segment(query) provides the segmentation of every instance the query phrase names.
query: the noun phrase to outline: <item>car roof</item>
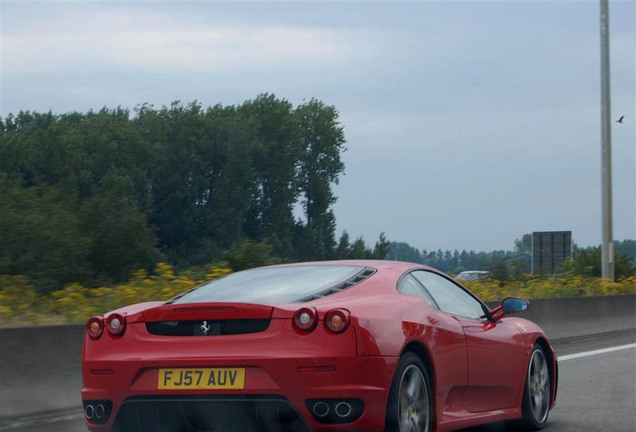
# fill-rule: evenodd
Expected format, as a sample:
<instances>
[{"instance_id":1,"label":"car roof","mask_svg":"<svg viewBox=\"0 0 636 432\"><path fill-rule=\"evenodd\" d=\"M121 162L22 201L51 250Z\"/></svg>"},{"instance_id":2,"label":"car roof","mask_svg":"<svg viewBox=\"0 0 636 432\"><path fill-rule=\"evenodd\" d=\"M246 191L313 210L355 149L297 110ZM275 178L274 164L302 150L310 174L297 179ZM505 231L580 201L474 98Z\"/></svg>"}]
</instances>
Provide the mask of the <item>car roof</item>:
<instances>
[{"instance_id":1,"label":"car roof","mask_svg":"<svg viewBox=\"0 0 636 432\"><path fill-rule=\"evenodd\" d=\"M329 265L366 267L376 270L375 275L338 292L334 292L319 298L309 301L321 303L329 303L335 300L340 301L347 298L354 298L359 296L360 290L368 295L373 294L397 294L396 285L402 275L410 270L420 269L440 273L438 270L418 263L384 260L331 260L329 261L315 261L280 264L261 267L260 268L276 268L296 266L329 266ZM259 268L253 268L252 270L258 270ZM337 294L337 298L332 297Z\"/></svg>"},{"instance_id":2,"label":"car roof","mask_svg":"<svg viewBox=\"0 0 636 432\"><path fill-rule=\"evenodd\" d=\"M405 271L409 269L416 268L429 269L427 270L437 271L437 270L422 264L409 262L385 260L331 260L329 261L319 261L301 262L286 264L282 264L273 266L271 267L288 266L313 265L343 265L362 266L375 268L379 271Z\"/></svg>"}]
</instances>

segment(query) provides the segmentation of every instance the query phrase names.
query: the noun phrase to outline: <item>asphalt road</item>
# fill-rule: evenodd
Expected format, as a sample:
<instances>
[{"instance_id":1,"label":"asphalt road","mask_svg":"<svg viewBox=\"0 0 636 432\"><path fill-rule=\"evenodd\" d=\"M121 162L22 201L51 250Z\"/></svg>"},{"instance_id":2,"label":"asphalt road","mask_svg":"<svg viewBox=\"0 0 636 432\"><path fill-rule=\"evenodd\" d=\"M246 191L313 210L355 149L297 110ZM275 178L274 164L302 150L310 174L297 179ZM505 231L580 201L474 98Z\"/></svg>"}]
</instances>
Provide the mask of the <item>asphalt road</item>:
<instances>
[{"instance_id":1,"label":"asphalt road","mask_svg":"<svg viewBox=\"0 0 636 432\"><path fill-rule=\"evenodd\" d=\"M636 349L631 348L560 361L560 375L559 392L555 409L551 412L548 426L544 431L555 432L598 432L602 431L623 432L634 432L636 423ZM636 343L636 336L634 332L622 333L600 339L594 338L578 338L555 344L558 353L561 357L583 352ZM64 412L57 421L36 426L32 424L17 428L0 428L0 430L23 432L86 432L82 419L72 418L78 414ZM502 422L464 430L460 432L503 432L507 430Z\"/></svg>"}]
</instances>

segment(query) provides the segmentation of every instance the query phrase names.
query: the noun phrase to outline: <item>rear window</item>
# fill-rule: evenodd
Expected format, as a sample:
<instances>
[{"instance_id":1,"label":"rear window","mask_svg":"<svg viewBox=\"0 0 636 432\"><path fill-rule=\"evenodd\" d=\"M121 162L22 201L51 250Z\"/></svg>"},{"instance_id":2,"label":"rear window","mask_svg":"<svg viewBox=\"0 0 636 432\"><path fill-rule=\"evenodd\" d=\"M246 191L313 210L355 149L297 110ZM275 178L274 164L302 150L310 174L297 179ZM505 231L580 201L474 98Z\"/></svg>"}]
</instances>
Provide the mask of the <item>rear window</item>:
<instances>
[{"instance_id":1,"label":"rear window","mask_svg":"<svg viewBox=\"0 0 636 432\"><path fill-rule=\"evenodd\" d=\"M205 284L174 299L171 303L175 304L186 303L221 302L265 303L273 304L290 303L309 300L318 295L346 282L364 272L366 268L362 266L338 265L315 265L313 266L288 266L260 268L234 273L220 279Z\"/></svg>"}]
</instances>

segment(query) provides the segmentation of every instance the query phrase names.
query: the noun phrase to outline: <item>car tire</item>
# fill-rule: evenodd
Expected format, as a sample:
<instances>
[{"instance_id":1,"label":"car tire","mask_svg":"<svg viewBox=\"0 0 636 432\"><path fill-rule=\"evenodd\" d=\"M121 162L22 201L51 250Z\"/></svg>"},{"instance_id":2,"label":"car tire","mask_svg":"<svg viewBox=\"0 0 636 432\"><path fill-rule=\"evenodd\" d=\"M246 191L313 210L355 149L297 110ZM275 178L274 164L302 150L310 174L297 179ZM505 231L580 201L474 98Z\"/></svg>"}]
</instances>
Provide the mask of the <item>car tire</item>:
<instances>
[{"instance_id":1,"label":"car tire","mask_svg":"<svg viewBox=\"0 0 636 432\"><path fill-rule=\"evenodd\" d=\"M544 428L548 420L551 403L551 388L552 374L550 370L549 357L545 351L539 344L535 344L529 362L524 387L524 392L522 404L522 418L517 420L507 422L510 430L533 431L537 431Z\"/></svg>"},{"instance_id":2,"label":"car tire","mask_svg":"<svg viewBox=\"0 0 636 432\"><path fill-rule=\"evenodd\" d=\"M411 352L407 352L401 357L393 378L386 411L386 432L432 432L434 425L434 414L433 391L429 372L419 356Z\"/></svg>"}]
</instances>

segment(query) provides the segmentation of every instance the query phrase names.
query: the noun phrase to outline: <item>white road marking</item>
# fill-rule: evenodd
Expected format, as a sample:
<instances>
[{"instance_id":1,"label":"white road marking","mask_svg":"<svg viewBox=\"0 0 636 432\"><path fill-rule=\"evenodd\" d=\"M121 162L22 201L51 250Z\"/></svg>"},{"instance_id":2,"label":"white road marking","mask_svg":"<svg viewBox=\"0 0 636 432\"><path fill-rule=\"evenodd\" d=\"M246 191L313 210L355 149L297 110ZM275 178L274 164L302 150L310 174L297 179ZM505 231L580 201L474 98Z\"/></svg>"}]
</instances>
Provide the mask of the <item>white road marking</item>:
<instances>
[{"instance_id":1,"label":"white road marking","mask_svg":"<svg viewBox=\"0 0 636 432\"><path fill-rule=\"evenodd\" d=\"M558 360L560 362L580 358L602 354L618 351L629 349L636 348L636 343L631 344L623 345L604 349L601 349L562 356L558 356Z\"/></svg>"}]
</instances>

